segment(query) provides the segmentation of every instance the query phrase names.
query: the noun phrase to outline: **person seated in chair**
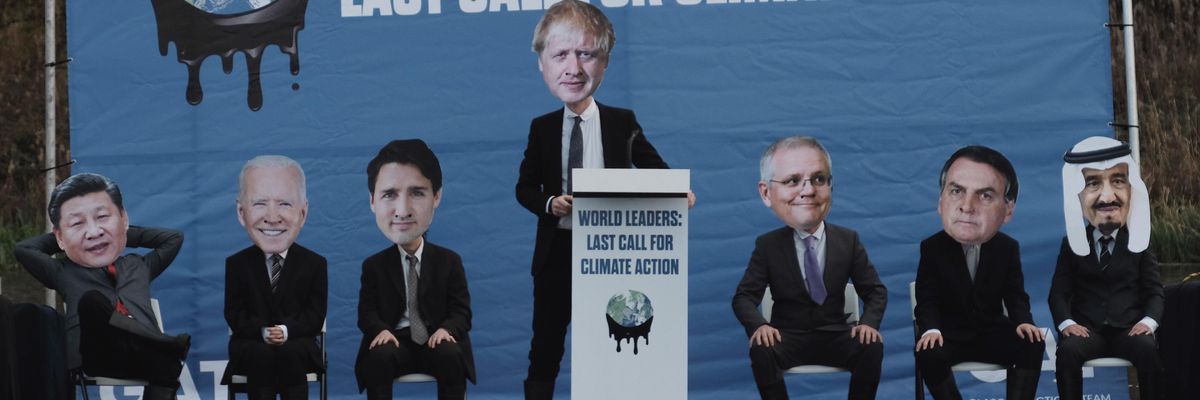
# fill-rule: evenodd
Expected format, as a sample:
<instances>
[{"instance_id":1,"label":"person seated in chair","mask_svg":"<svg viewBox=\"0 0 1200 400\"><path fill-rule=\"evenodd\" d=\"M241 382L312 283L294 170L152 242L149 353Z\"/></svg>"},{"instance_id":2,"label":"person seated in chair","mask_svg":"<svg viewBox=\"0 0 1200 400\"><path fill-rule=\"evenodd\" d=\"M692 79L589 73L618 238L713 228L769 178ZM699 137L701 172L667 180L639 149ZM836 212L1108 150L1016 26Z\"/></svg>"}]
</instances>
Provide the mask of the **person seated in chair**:
<instances>
[{"instance_id":1,"label":"person seated in chair","mask_svg":"<svg viewBox=\"0 0 1200 400\"><path fill-rule=\"evenodd\" d=\"M814 137L795 136L779 140L767 149L760 160L759 192L761 199L786 225L758 237L747 267L732 300L733 311L749 337L751 366L762 399L788 399L783 371L801 364L818 364L850 369L849 399L874 399L879 384L883 347L879 326L886 307L887 293L855 231L825 222L832 200L832 169L829 154ZM855 290L864 301L864 312L856 326L846 322L844 287L852 280ZM770 321L765 320L758 307L768 287L775 301Z\"/></svg>"},{"instance_id":2,"label":"person seated in chair","mask_svg":"<svg viewBox=\"0 0 1200 400\"><path fill-rule=\"evenodd\" d=\"M367 169L370 203L378 228L392 244L363 261L358 306L358 325L363 335L356 362L355 371L360 391L367 390L368 399L392 399L393 379L412 372L430 374L437 379L438 399L465 399L466 380L475 381L474 363L468 332L471 326L470 300L466 277L460 256L453 251L427 241L424 236L442 199L442 172L437 157L422 140L394 140L384 146L369 163Z\"/></svg>"},{"instance_id":3,"label":"person seated in chair","mask_svg":"<svg viewBox=\"0 0 1200 400\"><path fill-rule=\"evenodd\" d=\"M940 177L941 192L937 209L944 228L922 242L916 281L916 323L920 335L915 348L918 368L934 399L961 399L951 368L956 362L971 361L1000 364L1007 369L1006 399L1032 400L1036 392L1045 345L1042 331L1033 324L1028 295L1025 291L1018 242L998 229L1011 220L1016 203L1019 186L1015 171L1008 159L999 152L985 146L967 146L956 151L944 164Z\"/></svg>"},{"instance_id":4,"label":"person seated in chair","mask_svg":"<svg viewBox=\"0 0 1200 400\"><path fill-rule=\"evenodd\" d=\"M184 239L180 232L168 229L131 226L118 185L104 176L91 173L80 173L67 178L51 192L47 209L53 232L26 239L15 246L14 256L30 274L48 288L58 291L65 298L68 366L93 376L146 380L149 384L144 391L144 398L150 400L174 399L179 385L178 378L190 346L190 335L167 336L161 332L151 305L150 282L162 274L178 254ZM145 254L122 254L127 246L153 249ZM66 253L66 258L54 258L57 253Z\"/></svg>"},{"instance_id":5,"label":"person seated in chair","mask_svg":"<svg viewBox=\"0 0 1200 400\"><path fill-rule=\"evenodd\" d=\"M236 202L237 217L253 244L226 259L224 315L231 332L228 345L229 362L221 383L229 385L233 374L245 375L249 398L253 400L274 399L277 392L288 400L308 399L307 372L321 372L325 367L316 339L324 324L327 307L327 263L325 258L294 242L305 222L308 208L304 170L296 161L284 156L267 155L253 158L243 165L239 178L239 192Z\"/></svg>"},{"instance_id":6,"label":"person seated in chair","mask_svg":"<svg viewBox=\"0 0 1200 400\"><path fill-rule=\"evenodd\" d=\"M1158 400L1163 398L1163 368L1154 333L1162 319L1165 297L1158 264L1154 255L1148 248L1150 236L1150 210L1148 193L1128 144L1107 137L1090 137L1078 143L1064 156L1063 177L1064 214L1067 234L1062 242L1048 300L1051 313L1060 335L1056 356L1057 384L1061 400L1076 400L1082 398L1082 364L1091 359L1114 356L1128 360L1136 367L1142 400Z\"/></svg>"}]
</instances>

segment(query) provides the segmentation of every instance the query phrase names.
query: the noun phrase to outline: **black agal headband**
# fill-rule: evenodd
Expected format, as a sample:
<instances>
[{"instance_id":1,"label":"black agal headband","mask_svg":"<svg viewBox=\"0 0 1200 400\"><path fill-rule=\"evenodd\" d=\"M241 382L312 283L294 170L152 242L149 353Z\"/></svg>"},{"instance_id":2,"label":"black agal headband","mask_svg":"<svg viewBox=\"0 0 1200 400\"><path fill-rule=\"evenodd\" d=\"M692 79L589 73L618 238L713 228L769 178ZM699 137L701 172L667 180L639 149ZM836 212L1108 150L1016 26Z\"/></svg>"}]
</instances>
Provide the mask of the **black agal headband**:
<instances>
[{"instance_id":1,"label":"black agal headband","mask_svg":"<svg viewBox=\"0 0 1200 400\"><path fill-rule=\"evenodd\" d=\"M1125 141L1116 146L1102 149L1088 151L1074 152L1069 151L1063 155L1063 159L1066 163L1075 164L1083 164L1114 159L1131 154L1131 150L1129 146Z\"/></svg>"}]
</instances>

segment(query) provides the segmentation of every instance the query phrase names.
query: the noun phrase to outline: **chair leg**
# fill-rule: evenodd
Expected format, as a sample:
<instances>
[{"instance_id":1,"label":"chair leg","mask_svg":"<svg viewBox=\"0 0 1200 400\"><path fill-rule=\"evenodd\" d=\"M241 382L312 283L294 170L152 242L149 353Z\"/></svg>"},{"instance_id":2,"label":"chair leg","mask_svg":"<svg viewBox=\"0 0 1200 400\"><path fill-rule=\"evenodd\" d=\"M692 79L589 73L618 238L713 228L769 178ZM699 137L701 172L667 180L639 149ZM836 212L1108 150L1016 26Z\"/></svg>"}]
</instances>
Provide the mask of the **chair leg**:
<instances>
[{"instance_id":1,"label":"chair leg","mask_svg":"<svg viewBox=\"0 0 1200 400\"><path fill-rule=\"evenodd\" d=\"M916 369L915 376L915 400L924 400L925 397L924 392L924 387L921 375L918 368Z\"/></svg>"},{"instance_id":2,"label":"chair leg","mask_svg":"<svg viewBox=\"0 0 1200 400\"><path fill-rule=\"evenodd\" d=\"M85 377L82 370L77 370L72 374L74 375L79 387L82 394L81 395L84 400L89 400L89 395L87 389Z\"/></svg>"}]
</instances>

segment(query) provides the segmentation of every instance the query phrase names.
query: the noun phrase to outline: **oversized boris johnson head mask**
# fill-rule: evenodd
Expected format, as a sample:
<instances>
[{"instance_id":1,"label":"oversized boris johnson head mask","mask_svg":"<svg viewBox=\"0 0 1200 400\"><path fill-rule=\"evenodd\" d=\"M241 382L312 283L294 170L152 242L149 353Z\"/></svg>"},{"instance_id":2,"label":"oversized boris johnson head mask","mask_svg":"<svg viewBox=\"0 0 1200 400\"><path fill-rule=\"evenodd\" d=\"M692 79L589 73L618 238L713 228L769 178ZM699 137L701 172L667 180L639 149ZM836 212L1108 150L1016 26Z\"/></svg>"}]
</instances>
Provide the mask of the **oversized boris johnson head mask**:
<instances>
[{"instance_id":1,"label":"oversized boris johnson head mask","mask_svg":"<svg viewBox=\"0 0 1200 400\"><path fill-rule=\"evenodd\" d=\"M1090 137L1078 143L1064 155L1065 163L1062 170L1064 215L1068 240L1073 252L1081 256L1090 254L1091 248L1086 233L1088 223L1108 236L1122 227L1128 227L1129 233L1128 248L1131 252L1142 252L1148 247L1150 234L1150 217L1148 191L1140 176L1140 168L1132 157L1129 145L1108 137Z\"/></svg>"}]
</instances>

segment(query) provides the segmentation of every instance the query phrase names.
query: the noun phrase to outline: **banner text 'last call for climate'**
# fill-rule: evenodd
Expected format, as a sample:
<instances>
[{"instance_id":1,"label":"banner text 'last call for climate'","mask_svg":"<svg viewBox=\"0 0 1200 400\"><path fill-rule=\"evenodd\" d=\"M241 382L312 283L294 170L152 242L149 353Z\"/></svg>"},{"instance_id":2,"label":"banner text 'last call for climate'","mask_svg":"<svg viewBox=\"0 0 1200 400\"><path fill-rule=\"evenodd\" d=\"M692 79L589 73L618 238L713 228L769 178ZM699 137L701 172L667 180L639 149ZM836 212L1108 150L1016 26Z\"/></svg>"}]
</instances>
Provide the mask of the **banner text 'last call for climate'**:
<instances>
[{"instance_id":1,"label":"banner text 'last call for climate'","mask_svg":"<svg viewBox=\"0 0 1200 400\"><path fill-rule=\"evenodd\" d=\"M432 15L441 14L444 7L457 7L460 12L469 14L482 13L494 13L544 10L554 4L558 0L340 0L341 17L404 16L410 16L426 14ZM591 2L606 8L641 7L663 6L665 2L684 6L803 2L826 1L828 0L592 0Z\"/></svg>"}]
</instances>

